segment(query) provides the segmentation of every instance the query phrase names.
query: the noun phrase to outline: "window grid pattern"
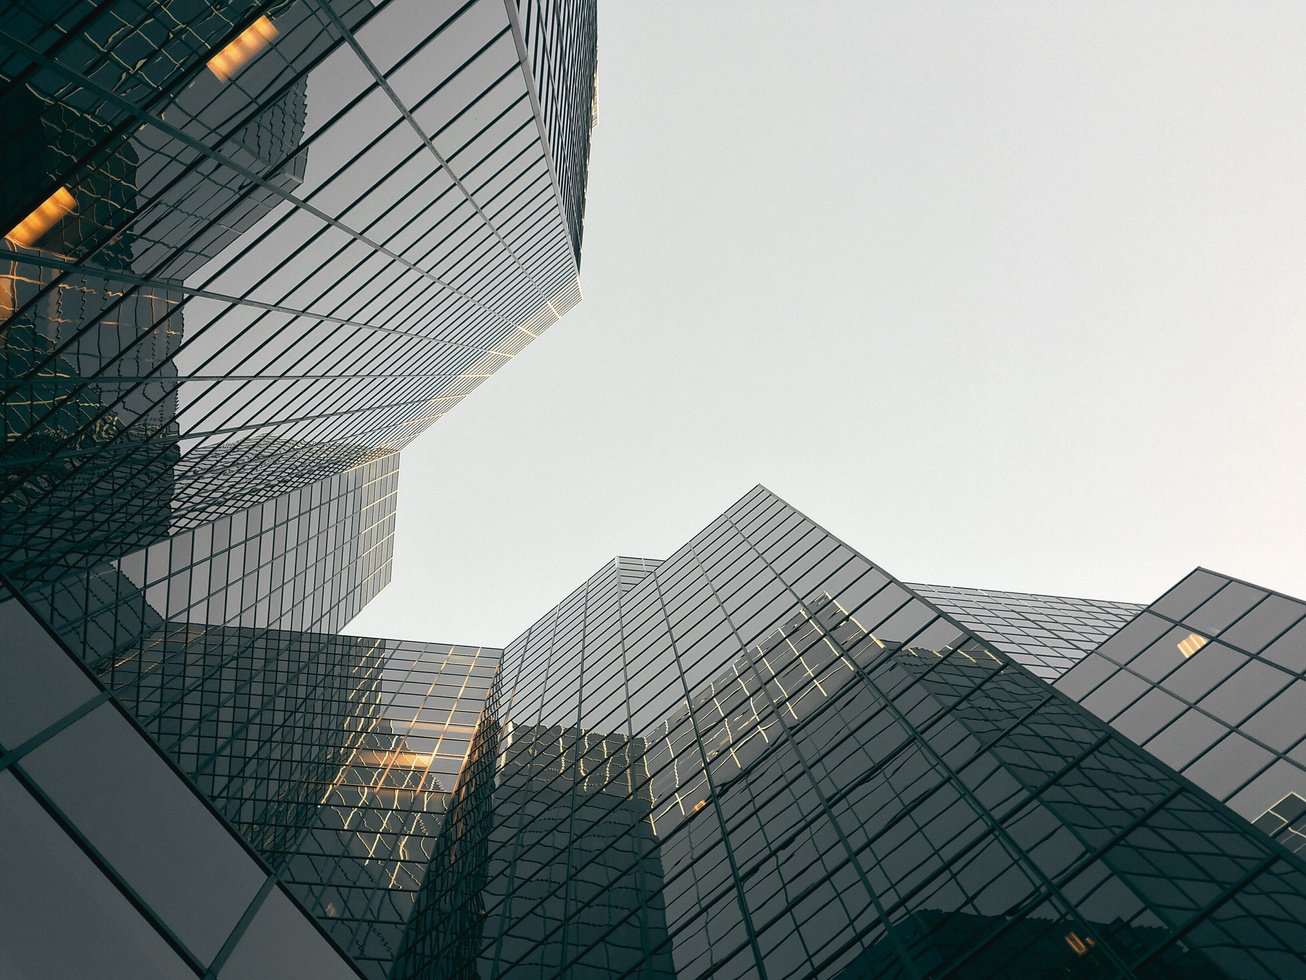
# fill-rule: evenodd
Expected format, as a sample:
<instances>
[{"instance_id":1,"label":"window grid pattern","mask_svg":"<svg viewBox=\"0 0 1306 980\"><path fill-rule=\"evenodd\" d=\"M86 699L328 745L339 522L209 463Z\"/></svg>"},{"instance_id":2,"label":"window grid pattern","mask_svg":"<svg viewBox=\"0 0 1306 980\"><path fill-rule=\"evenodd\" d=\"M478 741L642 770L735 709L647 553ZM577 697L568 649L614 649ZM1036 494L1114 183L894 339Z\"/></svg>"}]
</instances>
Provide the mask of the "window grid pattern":
<instances>
[{"instance_id":1,"label":"window grid pattern","mask_svg":"<svg viewBox=\"0 0 1306 980\"><path fill-rule=\"evenodd\" d=\"M542 112L541 121L555 164L560 193L578 258L583 236L584 196L588 169L591 130L597 123L597 50L593 40L597 35L597 6L585 0L515 0L522 41ZM584 76L593 80L588 88L576 85L575 80Z\"/></svg>"},{"instance_id":2,"label":"window grid pattern","mask_svg":"<svg viewBox=\"0 0 1306 980\"><path fill-rule=\"evenodd\" d=\"M1052 968L1083 977L1281 976L1305 969L1306 933L1296 918L1306 901L1306 868L1284 848L1249 830L1216 802L760 487L640 581L622 590L620 561L604 568L508 647L464 774L396 967L395 977L529 975L637 977L1019 975Z\"/></svg>"},{"instance_id":3,"label":"window grid pattern","mask_svg":"<svg viewBox=\"0 0 1306 980\"><path fill-rule=\"evenodd\" d=\"M346 0L152 4L18 1L0 15L0 80L7 107L4 136L22 169L1 184L0 209L10 229L56 189L65 188L77 205L35 241L0 244L0 305L5 321L1 508L8 536L0 564L24 578L60 559L68 566L119 547L127 551L219 513L234 495L247 507L398 449L516 355L579 299L578 262L567 212L583 197L583 167L561 200L519 52L516 23L500 0L441 5ZM595 44L591 2L553 83L560 101L589 100L593 72L567 75ZM208 63L258 17L275 31L266 47L224 79ZM108 511L138 532L136 539L99 519Z\"/></svg>"},{"instance_id":4,"label":"window grid pattern","mask_svg":"<svg viewBox=\"0 0 1306 980\"><path fill-rule=\"evenodd\" d=\"M116 662L133 663L166 627L179 636L220 626L326 632L339 631L390 580L398 480L397 453L269 501L231 514L120 558L61 576L56 582L25 582L25 594L54 630L98 670L112 670Z\"/></svg>"},{"instance_id":5,"label":"window grid pattern","mask_svg":"<svg viewBox=\"0 0 1306 980\"><path fill-rule=\"evenodd\" d=\"M1306 622L1306 603L1199 567L1056 682L1057 687L1247 819L1255 822L1291 794L1306 795Z\"/></svg>"},{"instance_id":6,"label":"window grid pattern","mask_svg":"<svg viewBox=\"0 0 1306 980\"><path fill-rule=\"evenodd\" d=\"M911 583L908 587L971 631L1044 679L1055 680L1137 615L1145 607L1139 604Z\"/></svg>"},{"instance_id":7,"label":"window grid pattern","mask_svg":"<svg viewBox=\"0 0 1306 980\"><path fill-rule=\"evenodd\" d=\"M1254 821L1254 825L1263 830L1293 852L1301 852L1306 849L1306 799L1296 793L1290 793Z\"/></svg>"},{"instance_id":8,"label":"window grid pattern","mask_svg":"<svg viewBox=\"0 0 1306 980\"><path fill-rule=\"evenodd\" d=\"M222 627L202 631L164 629L142 655L115 664L104 678L120 701L369 975L380 979L387 974L440 827L448 795L465 760L474 728L500 660L498 649L401 642L290 631Z\"/></svg>"},{"instance_id":9,"label":"window grid pattern","mask_svg":"<svg viewBox=\"0 0 1306 980\"><path fill-rule=\"evenodd\" d=\"M6 872L2 919L6 964L23 976L91 976L103 974L106 963L140 977L239 978L271 961L294 962L317 978L343 980L363 975L258 855L134 720L132 713L99 682L0 577L0 630L6 638L5 656L0 659L0 838ZM77 923L76 941L69 941L69 922Z\"/></svg>"}]
</instances>

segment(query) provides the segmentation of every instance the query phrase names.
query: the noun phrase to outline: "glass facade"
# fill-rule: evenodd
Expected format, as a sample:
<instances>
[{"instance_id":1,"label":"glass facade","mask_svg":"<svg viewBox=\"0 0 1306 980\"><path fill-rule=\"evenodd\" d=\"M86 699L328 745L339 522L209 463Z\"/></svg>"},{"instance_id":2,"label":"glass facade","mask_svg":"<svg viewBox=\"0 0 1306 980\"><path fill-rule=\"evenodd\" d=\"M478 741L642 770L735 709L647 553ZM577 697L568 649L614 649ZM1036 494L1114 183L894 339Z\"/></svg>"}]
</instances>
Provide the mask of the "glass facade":
<instances>
[{"instance_id":1,"label":"glass facade","mask_svg":"<svg viewBox=\"0 0 1306 980\"><path fill-rule=\"evenodd\" d=\"M431 854L449 792L466 757L473 730L499 662L499 650L278 631L219 628L197 637L162 632L145 655L105 664L100 675L105 684L304 905L371 976L385 977Z\"/></svg>"},{"instance_id":2,"label":"glass facade","mask_svg":"<svg viewBox=\"0 0 1306 980\"><path fill-rule=\"evenodd\" d=\"M1057 687L1243 816L1291 845L1300 838L1301 814L1293 799L1306 796L1306 603L1217 573L1197 568L1057 682Z\"/></svg>"},{"instance_id":3,"label":"glass facade","mask_svg":"<svg viewBox=\"0 0 1306 980\"><path fill-rule=\"evenodd\" d=\"M639 576L626 574L625 559L604 567L506 649L394 973L395 978L526 976L856 976L1283 977L1306 971L1306 865L1225 807L760 487L673 555Z\"/></svg>"},{"instance_id":4,"label":"glass facade","mask_svg":"<svg viewBox=\"0 0 1306 980\"><path fill-rule=\"evenodd\" d=\"M980 637L1045 679L1053 681L1136 616L1144 607L1138 604L910 583L909 588Z\"/></svg>"},{"instance_id":5,"label":"glass facade","mask_svg":"<svg viewBox=\"0 0 1306 980\"><path fill-rule=\"evenodd\" d=\"M0 661L0 861L5 885L0 890L0 973L7 977L237 978L288 975L294 970L333 980L358 977L357 969L303 909L246 840L233 829L81 660L62 644L9 588L0 586L0 633L5 641Z\"/></svg>"},{"instance_id":6,"label":"glass facade","mask_svg":"<svg viewBox=\"0 0 1306 980\"><path fill-rule=\"evenodd\" d=\"M22 582L111 560L234 509L247 508L395 452L524 348L579 299L579 246L594 78L595 4L527 4L521 12L499 0L452 3L346 0L182 0L164 5L76 0L17 0L0 11L0 183L3 445L0 449L0 567Z\"/></svg>"},{"instance_id":7,"label":"glass facade","mask_svg":"<svg viewBox=\"0 0 1306 980\"><path fill-rule=\"evenodd\" d=\"M580 297L578 274L595 79L596 3L374 0L15 0L0 12L0 714L0 976L386 977L499 661L498 649L343 637L338 632L390 579L400 449L558 320Z\"/></svg>"},{"instance_id":8,"label":"glass facade","mask_svg":"<svg viewBox=\"0 0 1306 980\"><path fill-rule=\"evenodd\" d=\"M0 865L0 975L243 978L642 977L1282 977L1306 975L1306 839L1300 602L1199 570L1151 607L903 584L759 486L667 559L614 558L505 649L342 636L339 630L390 579L400 450L576 303L597 63L594 0L171 0L15 0L0 11Z\"/></svg>"}]
</instances>

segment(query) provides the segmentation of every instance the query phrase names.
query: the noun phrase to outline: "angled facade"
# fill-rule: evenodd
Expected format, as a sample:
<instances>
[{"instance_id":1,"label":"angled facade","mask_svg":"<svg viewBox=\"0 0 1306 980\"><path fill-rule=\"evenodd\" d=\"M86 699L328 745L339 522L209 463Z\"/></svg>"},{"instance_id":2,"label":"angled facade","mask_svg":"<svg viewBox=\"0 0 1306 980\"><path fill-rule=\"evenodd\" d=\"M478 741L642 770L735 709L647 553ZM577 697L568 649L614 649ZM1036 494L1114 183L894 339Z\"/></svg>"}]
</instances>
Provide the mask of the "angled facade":
<instances>
[{"instance_id":1,"label":"angled facade","mask_svg":"<svg viewBox=\"0 0 1306 980\"><path fill-rule=\"evenodd\" d=\"M497 649L342 637L338 632L390 579L400 449L525 348L576 303L597 53L594 2L343 0L182 0L161 4L14 1L0 10L0 603L0 825L5 899L0 914L0 976L387 976L499 660Z\"/></svg>"},{"instance_id":2,"label":"angled facade","mask_svg":"<svg viewBox=\"0 0 1306 980\"><path fill-rule=\"evenodd\" d=\"M1201 569L1150 606L903 583L759 486L665 560L617 557L504 648L346 636L341 630L390 579L400 450L577 303L591 131L597 121L595 0L179 0L160 4L13 1L0 12L0 912L0 976L164 978L767 978L1279 978L1306 975L1305 605Z\"/></svg>"},{"instance_id":3,"label":"angled facade","mask_svg":"<svg viewBox=\"0 0 1306 980\"><path fill-rule=\"evenodd\" d=\"M157 615L148 654L84 664L15 596L6 607L21 629L43 634L40 654L77 675L82 704L51 725L29 720L31 663L6 661L21 729L5 741L14 828L39 829L37 809L124 879L185 967L260 977L296 940L271 928L205 948L134 864L124 817L102 829L79 788L90 767L113 772L131 753L97 751L98 726L111 719L244 855L251 870L231 908L278 908L330 968L368 977L795 977L820 976L1285 977L1306 968L1306 864L1292 845L1295 796L1267 809L1282 827L1252 822L1030 669L759 486L667 560L614 559L502 651L235 626L186 635ZM184 876L171 895L191 893Z\"/></svg>"},{"instance_id":4,"label":"angled facade","mask_svg":"<svg viewBox=\"0 0 1306 980\"><path fill-rule=\"evenodd\" d=\"M1306 603L1205 569L1196 569L1061 678L1056 686L1233 809L1295 850L1303 843L1302 799L1306 796Z\"/></svg>"},{"instance_id":5,"label":"angled facade","mask_svg":"<svg viewBox=\"0 0 1306 980\"><path fill-rule=\"evenodd\" d=\"M0 193L0 295L5 316L0 566L24 581L111 559L230 509L248 507L395 452L521 351L579 300L579 252L594 82L595 4L410 3L331 0L223 3L189 0L164 6L16 2L0 14L1 141L8 156Z\"/></svg>"},{"instance_id":6,"label":"angled facade","mask_svg":"<svg viewBox=\"0 0 1306 980\"><path fill-rule=\"evenodd\" d=\"M1281 977L1306 970L1306 938L1296 917L1306 908L1306 864L1043 680L760 487L667 559L631 576L626 559L607 565L507 648L393 976L405 978L526 976L737 977L873 976Z\"/></svg>"},{"instance_id":7,"label":"angled facade","mask_svg":"<svg viewBox=\"0 0 1306 980\"><path fill-rule=\"evenodd\" d=\"M933 585L911 584L910 588L983 639L992 644L1042 678L1054 681L1135 617L1144 607L1139 604Z\"/></svg>"}]
</instances>

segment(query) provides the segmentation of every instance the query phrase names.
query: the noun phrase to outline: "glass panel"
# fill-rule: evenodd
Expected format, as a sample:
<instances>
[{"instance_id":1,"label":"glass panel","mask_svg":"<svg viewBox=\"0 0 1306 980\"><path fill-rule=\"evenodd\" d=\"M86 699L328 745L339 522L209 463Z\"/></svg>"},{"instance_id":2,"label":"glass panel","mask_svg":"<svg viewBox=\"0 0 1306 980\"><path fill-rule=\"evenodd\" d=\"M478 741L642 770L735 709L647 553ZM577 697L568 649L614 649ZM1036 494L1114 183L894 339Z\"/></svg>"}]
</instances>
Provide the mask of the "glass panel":
<instances>
[{"instance_id":1,"label":"glass panel","mask_svg":"<svg viewBox=\"0 0 1306 980\"><path fill-rule=\"evenodd\" d=\"M1197 568L1153 604L1151 608L1161 615L1181 621L1198 606L1205 601L1226 584L1228 579Z\"/></svg>"},{"instance_id":2,"label":"glass panel","mask_svg":"<svg viewBox=\"0 0 1306 980\"><path fill-rule=\"evenodd\" d=\"M0 773L0 864L5 872L0 892L0 975L15 978L86 978L107 976L110 969L118 976L154 980L194 980L194 975L161 937L10 773Z\"/></svg>"},{"instance_id":3,"label":"glass panel","mask_svg":"<svg viewBox=\"0 0 1306 980\"><path fill-rule=\"evenodd\" d=\"M1180 668L1164 680L1164 688L1193 704L1249 660L1246 656L1216 642L1203 645L1197 652L1184 661ZM1177 651L1175 656L1178 660L1181 656Z\"/></svg>"},{"instance_id":4,"label":"glass panel","mask_svg":"<svg viewBox=\"0 0 1306 980\"><path fill-rule=\"evenodd\" d=\"M1262 649L1305 615L1306 607L1299 601L1276 595L1271 595L1221 634L1222 641L1251 653L1259 653Z\"/></svg>"},{"instance_id":5,"label":"glass panel","mask_svg":"<svg viewBox=\"0 0 1306 980\"><path fill-rule=\"evenodd\" d=\"M270 891L219 973L220 980L262 980L269 977L311 977L315 980L358 980L355 971L318 930L306 914L299 910L278 887Z\"/></svg>"},{"instance_id":6,"label":"glass panel","mask_svg":"<svg viewBox=\"0 0 1306 980\"><path fill-rule=\"evenodd\" d=\"M203 963L215 956L260 887L265 876L236 840L140 733L131 727L112 704L104 704L27 755L22 763L55 803Z\"/></svg>"},{"instance_id":7,"label":"glass panel","mask_svg":"<svg viewBox=\"0 0 1306 980\"><path fill-rule=\"evenodd\" d=\"M16 599L6 597L0 604L0 637L4 638L0 651L0 747L13 748L99 693L94 684Z\"/></svg>"},{"instance_id":8,"label":"glass panel","mask_svg":"<svg viewBox=\"0 0 1306 980\"><path fill-rule=\"evenodd\" d=\"M1187 768L1184 774L1208 792L1220 799L1226 799L1237 789L1259 773L1273 760L1273 754L1235 732L1231 732L1206 755Z\"/></svg>"},{"instance_id":9,"label":"glass panel","mask_svg":"<svg viewBox=\"0 0 1306 980\"><path fill-rule=\"evenodd\" d=\"M1217 721L1193 709L1189 710L1144 746L1160 760L1176 768L1181 768L1209 747L1228 730Z\"/></svg>"},{"instance_id":10,"label":"glass panel","mask_svg":"<svg viewBox=\"0 0 1306 980\"><path fill-rule=\"evenodd\" d=\"M1264 742L1272 748L1282 752L1290 748L1306 736L1306 681L1297 680L1249 720L1242 729L1245 733Z\"/></svg>"},{"instance_id":11,"label":"glass panel","mask_svg":"<svg viewBox=\"0 0 1306 980\"><path fill-rule=\"evenodd\" d=\"M1218 684L1214 690L1199 702L1200 707L1232 725L1239 725L1253 712L1268 704L1291 680L1288 674L1269 664L1254 660L1248 662L1239 670Z\"/></svg>"},{"instance_id":12,"label":"glass panel","mask_svg":"<svg viewBox=\"0 0 1306 980\"><path fill-rule=\"evenodd\" d=\"M1197 631L1210 635L1219 633L1250 610L1267 595L1264 591L1238 582L1231 582L1196 610L1182 619L1184 623Z\"/></svg>"}]
</instances>

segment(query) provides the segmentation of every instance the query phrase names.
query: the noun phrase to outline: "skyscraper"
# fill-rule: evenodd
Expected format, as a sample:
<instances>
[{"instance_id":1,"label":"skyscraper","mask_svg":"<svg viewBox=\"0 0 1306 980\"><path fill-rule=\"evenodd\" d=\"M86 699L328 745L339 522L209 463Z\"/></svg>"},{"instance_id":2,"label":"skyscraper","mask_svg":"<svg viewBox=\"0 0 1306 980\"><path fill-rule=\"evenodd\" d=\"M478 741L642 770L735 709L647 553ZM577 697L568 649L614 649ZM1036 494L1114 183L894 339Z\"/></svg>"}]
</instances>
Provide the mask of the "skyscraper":
<instances>
[{"instance_id":1,"label":"skyscraper","mask_svg":"<svg viewBox=\"0 0 1306 980\"><path fill-rule=\"evenodd\" d=\"M1306 844L1306 691L1306 602L1217 573L1197 568L1150 606L931 586L910 586L959 622L1078 701L1116 729L1295 851Z\"/></svg>"},{"instance_id":2,"label":"skyscraper","mask_svg":"<svg viewBox=\"0 0 1306 980\"><path fill-rule=\"evenodd\" d=\"M248 507L399 449L525 347L576 302L595 59L594 3L526 4L522 12L497 0L448 5L322 0L234 4L189 0L166 5L14 3L1 14L3 186L5 357L1 566L25 581L76 567L88 559L109 560L213 514L236 496Z\"/></svg>"},{"instance_id":3,"label":"skyscraper","mask_svg":"<svg viewBox=\"0 0 1306 980\"><path fill-rule=\"evenodd\" d=\"M1196 569L1061 678L1056 686L1185 776L1296 851L1304 842L1300 801L1306 796L1306 603L1208 570Z\"/></svg>"},{"instance_id":4,"label":"skyscraper","mask_svg":"<svg viewBox=\"0 0 1306 980\"><path fill-rule=\"evenodd\" d=\"M1306 970L1306 935L1296 918L1306 906L1306 864L1205 793L761 487L757 488L673 555L636 578L625 558L603 568L509 646L450 812L449 857L431 866L395 976L865 976L1280 977ZM595 894L593 880L615 883Z\"/></svg>"},{"instance_id":5,"label":"skyscraper","mask_svg":"<svg viewBox=\"0 0 1306 980\"><path fill-rule=\"evenodd\" d=\"M16 0L0 13L0 543L4 633L0 653L0 783L5 873L0 975L385 976L493 674L497 650L338 637L337 633L390 578L399 450L560 318L576 302L595 78L596 8L593 2L289 0L57 3Z\"/></svg>"},{"instance_id":6,"label":"skyscraper","mask_svg":"<svg viewBox=\"0 0 1306 980\"><path fill-rule=\"evenodd\" d=\"M505 648L342 636L339 631L390 577L399 451L576 302L595 93L596 5L590 0L128 2L47 4L23 0L0 13L0 94L4 443L0 453L0 973L6 976L471 978L476 977L1288 977L1306 973L1306 797L1301 786L1302 604L1201 570L1151 606L902 583L759 486L666 559L613 559Z\"/></svg>"}]
</instances>

